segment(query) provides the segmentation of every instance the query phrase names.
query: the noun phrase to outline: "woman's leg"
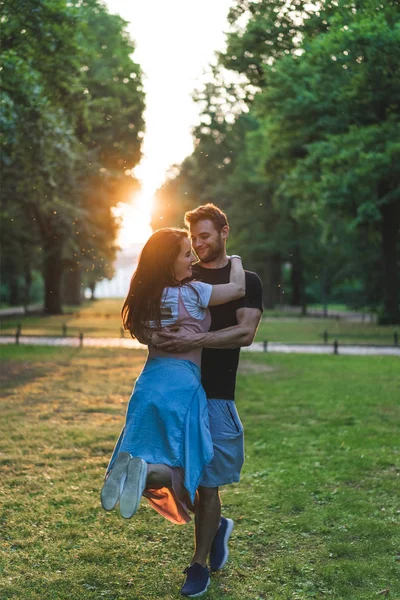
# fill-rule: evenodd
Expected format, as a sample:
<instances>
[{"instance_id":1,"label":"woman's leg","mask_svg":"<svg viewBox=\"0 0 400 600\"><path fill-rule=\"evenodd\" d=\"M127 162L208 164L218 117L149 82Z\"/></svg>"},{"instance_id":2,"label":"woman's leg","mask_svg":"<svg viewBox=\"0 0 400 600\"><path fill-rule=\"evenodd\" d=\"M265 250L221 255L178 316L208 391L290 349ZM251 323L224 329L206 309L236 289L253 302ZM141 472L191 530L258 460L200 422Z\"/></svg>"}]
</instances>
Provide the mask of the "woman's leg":
<instances>
[{"instance_id":1,"label":"woman's leg","mask_svg":"<svg viewBox=\"0 0 400 600\"><path fill-rule=\"evenodd\" d=\"M147 487L151 489L157 489L165 487L171 487L172 485L171 471L170 467L164 464L148 464Z\"/></svg>"}]
</instances>

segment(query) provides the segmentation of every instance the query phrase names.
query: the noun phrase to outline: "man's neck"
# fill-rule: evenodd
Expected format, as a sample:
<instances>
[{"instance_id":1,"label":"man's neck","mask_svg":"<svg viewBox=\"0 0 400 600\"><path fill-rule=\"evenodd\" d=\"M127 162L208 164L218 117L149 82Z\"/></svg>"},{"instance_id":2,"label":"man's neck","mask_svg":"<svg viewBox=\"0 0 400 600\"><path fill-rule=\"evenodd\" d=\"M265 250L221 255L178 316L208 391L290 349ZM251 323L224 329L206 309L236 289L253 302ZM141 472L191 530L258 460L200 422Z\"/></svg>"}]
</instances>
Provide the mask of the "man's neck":
<instances>
[{"instance_id":1,"label":"man's neck","mask_svg":"<svg viewBox=\"0 0 400 600\"><path fill-rule=\"evenodd\" d=\"M203 263L202 261L199 261L199 266L200 266L207 269L219 269L224 267L228 264L229 260L225 252L221 256L214 260L210 262Z\"/></svg>"}]
</instances>

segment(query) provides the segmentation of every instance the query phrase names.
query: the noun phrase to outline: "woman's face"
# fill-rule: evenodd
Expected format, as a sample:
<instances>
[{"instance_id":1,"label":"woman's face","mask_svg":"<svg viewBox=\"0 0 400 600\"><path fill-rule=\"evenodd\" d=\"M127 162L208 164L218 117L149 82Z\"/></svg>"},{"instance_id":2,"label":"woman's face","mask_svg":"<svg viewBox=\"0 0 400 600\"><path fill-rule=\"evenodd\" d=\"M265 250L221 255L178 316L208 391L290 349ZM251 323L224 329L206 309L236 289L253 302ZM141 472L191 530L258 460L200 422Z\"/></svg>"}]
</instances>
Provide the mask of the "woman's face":
<instances>
[{"instance_id":1,"label":"woman's face","mask_svg":"<svg viewBox=\"0 0 400 600\"><path fill-rule=\"evenodd\" d=\"M192 252L192 248L189 239L185 237L186 238L182 238L180 245L180 252L175 260L173 267L174 276L177 281L181 281L187 278L192 276L192 263L195 262L195 258Z\"/></svg>"}]
</instances>

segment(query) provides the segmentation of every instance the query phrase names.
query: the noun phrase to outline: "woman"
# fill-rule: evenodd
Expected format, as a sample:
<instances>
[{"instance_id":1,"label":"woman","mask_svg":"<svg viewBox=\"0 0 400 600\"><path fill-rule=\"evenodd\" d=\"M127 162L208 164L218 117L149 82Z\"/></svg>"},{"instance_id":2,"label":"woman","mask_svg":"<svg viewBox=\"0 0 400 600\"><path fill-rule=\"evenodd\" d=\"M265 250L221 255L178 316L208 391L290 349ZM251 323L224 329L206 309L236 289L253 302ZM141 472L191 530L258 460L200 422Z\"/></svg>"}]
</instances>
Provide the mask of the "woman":
<instances>
[{"instance_id":1,"label":"woman","mask_svg":"<svg viewBox=\"0 0 400 600\"><path fill-rule=\"evenodd\" d=\"M213 458L213 449L208 422L207 398L201 385L200 368L201 348L181 354L171 354L158 350L151 345L152 332L166 326L184 328L195 333L208 331L211 319L207 307L220 304L243 297L245 293L245 277L240 257L231 257L230 283L213 286L197 281L188 282L192 275L193 254L187 231L166 227L155 232L144 246L130 284L129 292L122 309L124 327L134 336L150 340L148 357L142 372L137 380L128 406L125 425L118 440L106 472L106 479L101 492L101 500L104 510L111 510L119 503L121 516L128 519L135 514L143 494L157 511L174 523L184 523L190 520L188 509L192 510L197 488L204 468Z\"/></svg>"}]
</instances>

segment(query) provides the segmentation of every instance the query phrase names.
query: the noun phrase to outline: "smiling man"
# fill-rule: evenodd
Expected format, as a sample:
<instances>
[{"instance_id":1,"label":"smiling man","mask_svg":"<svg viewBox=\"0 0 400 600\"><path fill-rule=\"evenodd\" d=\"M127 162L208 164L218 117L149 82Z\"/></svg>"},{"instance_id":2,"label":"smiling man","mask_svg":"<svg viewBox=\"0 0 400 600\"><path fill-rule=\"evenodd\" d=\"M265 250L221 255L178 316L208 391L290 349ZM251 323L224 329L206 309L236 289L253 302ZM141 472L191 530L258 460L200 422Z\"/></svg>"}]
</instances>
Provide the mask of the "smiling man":
<instances>
[{"instance_id":1,"label":"smiling man","mask_svg":"<svg viewBox=\"0 0 400 600\"><path fill-rule=\"evenodd\" d=\"M240 347L250 345L254 338L262 313L262 288L260 279L256 274L246 271L246 294L243 299L210 308L212 320L210 332L200 334L164 331L152 339L153 344L168 351L179 352L198 347L203 347L201 370L203 387L207 393L211 434L214 448L214 458L204 471L198 490L198 499L195 510L195 550L182 592L185 596L197 596L206 591L209 579L207 564L208 558L211 569L217 571L224 566L228 558L228 540L234 525L232 520L221 516L220 486L239 481L241 468L244 460L243 430L234 401L236 376L239 360ZM226 215L214 204L206 204L186 213L185 224L189 227L193 248L200 261L193 265L193 278L214 285L229 282L230 262L226 253L226 243L229 233L229 225Z\"/></svg>"}]
</instances>

